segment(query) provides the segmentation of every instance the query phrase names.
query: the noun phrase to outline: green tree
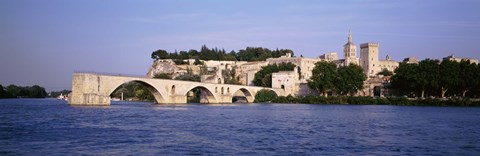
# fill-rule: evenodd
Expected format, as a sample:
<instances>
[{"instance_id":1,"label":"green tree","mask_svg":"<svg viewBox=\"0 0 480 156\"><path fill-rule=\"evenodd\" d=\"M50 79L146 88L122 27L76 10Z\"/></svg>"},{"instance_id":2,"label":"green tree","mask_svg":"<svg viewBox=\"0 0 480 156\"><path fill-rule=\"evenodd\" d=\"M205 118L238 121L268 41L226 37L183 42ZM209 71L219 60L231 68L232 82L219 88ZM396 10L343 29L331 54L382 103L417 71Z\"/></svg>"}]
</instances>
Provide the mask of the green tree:
<instances>
[{"instance_id":1,"label":"green tree","mask_svg":"<svg viewBox=\"0 0 480 156\"><path fill-rule=\"evenodd\" d=\"M195 58L194 65L203 65L203 63L199 60L201 59Z\"/></svg>"},{"instance_id":2,"label":"green tree","mask_svg":"<svg viewBox=\"0 0 480 156\"><path fill-rule=\"evenodd\" d=\"M310 88L315 90L324 95L322 96L328 96L328 92L334 91L335 89L335 82L338 76L337 72L336 71L336 66L334 63L330 62L321 61L316 63L314 68L312 71L312 75L310 79L308 81L308 85Z\"/></svg>"},{"instance_id":3,"label":"green tree","mask_svg":"<svg viewBox=\"0 0 480 156\"><path fill-rule=\"evenodd\" d=\"M162 59L169 59L170 57L169 53L167 51L160 49L158 50L157 50L153 52L152 51L151 58L155 60Z\"/></svg>"},{"instance_id":4,"label":"green tree","mask_svg":"<svg viewBox=\"0 0 480 156\"><path fill-rule=\"evenodd\" d=\"M437 60L433 60L427 59L419 62L419 71L416 78L416 84L420 87L421 93L421 98L425 98L425 91L431 90L430 91L434 90L440 86L440 81L439 77L441 76L440 74L439 61Z\"/></svg>"},{"instance_id":5,"label":"green tree","mask_svg":"<svg viewBox=\"0 0 480 156\"><path fill-rule=\"evenodd\" d=\"M33 98L44 98L48 95L47 94L44 88L37 85L35 85L31 87L26 88L28 89L28 97Z\"/></svg>"},{"instance_id":6,"label":"green tree","mask_svg":"<svg viewBox=\"0 0 480 156\"><path fill-rule=\"evenodd\" d=\"M8 93L0 83L0 98L9 98L10 96Z\"/></svg>"},{"instance_id":7,"label":"green tree","mask_svg":"<svg viewBox=\"0 0 480 156\"><path fill-rule=\"evenodd\" d=\"M362 90L364 87L364 82L367 78L367 76L363 73L363 69L359 66L354 64L349 64L348 66L344 66L337 69L338 76L337 79L334 84L336 89L337 90L339 94L344 95L348 94L352 95L356 93L358 90Z\"/></svg>"},{"instance_id":8,"label":"green tree","mask_svg":"<svg viewBox=\"0 0 480 156\"><path fill-rule=\"evenodd\" d=\"M235 68L232 68L232 70L228 69L224 70L222 70L222 76L224 79L224 83L227 84L239 84L239 83L235 77Z\"/></svg>"},{"instance_id":9,"label":"green tree","mask_svg":"<svg viewBox=\"0 0 480 156\"><path fill-rule=\"evenodd\" d=\"M189 81L200 82L201 80L199 75L197 75L186 73L187 74L180 75L176 77L175 76L175 80Z\"/></svg>"},{"instance_id":10,"label":"green tree","mask_svg":"<svg viewBox=\"0 0 480 156\"><path fill-rule=\"evenodd\" d=\"M159 74L155 74L153 78L160 79L171 79L173 78L169 75L171 74L163 73L157 73Z\"/></svg>"},{"instance_id":11,"label":"green tree","mask_svg":"<svg viewBox=\"0 0 480 156\"><path fill-rule=\"evenodd\" d=\"M388 76L392 76L393 74L394 73L388 70L389 69L384 68L383 70L376 74L379 75Z\"/></svg>"},{"instance_id":12,"label":"green tree","mask_svg":"<svg viewBox=\"0 0 480 156\"><path fill-rule=\"evenodd\" d=\"M480 73L479 66L474 63L470 63L470 61L461 61L459 65L459 78L457 86L457 88L461 91L462 97L466 97L466 93L475 88L475 87L479 87L480 89Z\"/></svg>"},{"instance_id":13,"label":"green tree","mask_svg":"<svg viewBox=\"0 0 480 156\"><path fill-rule=\"evenodd\" d=\"M256 86L271 87L271 74L275 72L284 71L293 71L295 67L295 65L291 63L282 63L277 65L278 64L269 65L262 67L262 69L256 73L253 80L253 84Z\"/></svg>"},{"instance_id":14,"label":"green tree","mask_svg":"<svg viewBox=\"0 0 480 156\"><path fill-rule=\"evenodd\" d=\"M271 90L263 89L259 91L258 91L255 96L255 102L269 102L275 99L276 97L277 99L277 94L273 91Z\"/></svg>"},{"instance_id":15,"label":"green tree","mask_svg":"<svg viewBox=\"0 0 480 156\"><path fill-rule=\"evenodd\" d=\"M445 93L451 88L457 86L460 81L459 77L460 71L460 63L459 63L455 61L445 60L440 63L439 67L440 73L439 81L438 85L441 91L440 98L444 98L445 97Z\"/></svg>"},{"instance_id":16,"label":"green tree","mask_svg":"<svg viewBox=\"0 0 480 156\"><path fill-rule=\"evenodd\" d=\"M418 77L419 71L420 69L418 64L410 64L403 62L399 64L399 66L395 71L396 74L392 76L391 81L391 87L392 89L396 89L400 94L401 95L414 94L420 87L418 87Z\"/></svg>"}]
</instances>

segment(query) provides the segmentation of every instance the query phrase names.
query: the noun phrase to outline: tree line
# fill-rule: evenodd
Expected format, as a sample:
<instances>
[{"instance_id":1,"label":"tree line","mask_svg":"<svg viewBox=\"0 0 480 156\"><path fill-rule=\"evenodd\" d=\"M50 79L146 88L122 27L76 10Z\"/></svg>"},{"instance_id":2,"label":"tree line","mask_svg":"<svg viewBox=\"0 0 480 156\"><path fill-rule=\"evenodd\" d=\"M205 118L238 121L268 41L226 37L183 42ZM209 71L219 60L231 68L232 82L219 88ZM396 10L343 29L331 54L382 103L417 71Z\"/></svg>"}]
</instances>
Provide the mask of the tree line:
<instances>
[{"instance_id":1,"label":"tree line","mask_svg":"<svg viewBox=\"0 0 480 156\"><path fill-rule=\"evenodd\" d=\"M276 58L286 54L287 53L291 53L293 57L293 51L289 49L279 49L271 50L267 48L257 47L247 47L244 49L242 49L237 52L233 50L227 53L224 49L213 48L209 48L204 44L199 51L194 49L188 51L172 52L167 52L166 50L160 49L155 51L151 53L151 58L155 60L162 59L172 59L177 64L183 64L187 63L182 60L191 59L196 59L195 64L199 64L199 60L209 60L232 61L264 61L268 58Z\"/></svg>"},{"instance_id":2,"label":"tree line","mask_svg":"<svg viewBox=\"0 0 480 156\"><path fill-rule=\"evenodd\" d=\"M5 87L4 88L1 84L0 87L0 98L44 98L48 96L48 95L44 88L40 86L36 85L30 86L17 86L12 84Z\"/></svg>"},{"instance_id":3,"label":"tree line","mask_svg":"<svg viewBox=\"0 0 480 156\"><path fill-rule=\"evenodd\" d=\"M425 59L416 64L400 63L399 67L395 71L395 75L392 76L391 81L391 88L395 90L397 95L401 95L424 98L425 97L431 96L443 98L447 96L454 97L478 97L480 90L480 68L477 64L466 61L459 62L448 60L441 61L437 60Z\"/></svg>"}]
</instances>

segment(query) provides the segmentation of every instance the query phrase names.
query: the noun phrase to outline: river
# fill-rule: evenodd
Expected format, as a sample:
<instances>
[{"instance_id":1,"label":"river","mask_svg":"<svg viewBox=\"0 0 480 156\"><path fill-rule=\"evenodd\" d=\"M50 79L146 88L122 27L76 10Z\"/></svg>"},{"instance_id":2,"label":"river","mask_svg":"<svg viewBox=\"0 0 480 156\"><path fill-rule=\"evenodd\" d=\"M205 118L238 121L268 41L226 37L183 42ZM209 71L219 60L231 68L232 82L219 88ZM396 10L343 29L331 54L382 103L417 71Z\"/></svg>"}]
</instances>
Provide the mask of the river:
<instances>
[{"instance_id":1,"label":"river","mask_svg":"<svg viewBox=\"0 0 480 156\"><path fill-rule=\"evenodd\" d=\"M144 102L113 102L111 106L68 106L66 102L53 99L8 99L0 101L0 155L480 155L480 108L452 107L425 107L366 105L323 105L301 104L204 104L160 105Z\"/></svg>"}]
</instances>

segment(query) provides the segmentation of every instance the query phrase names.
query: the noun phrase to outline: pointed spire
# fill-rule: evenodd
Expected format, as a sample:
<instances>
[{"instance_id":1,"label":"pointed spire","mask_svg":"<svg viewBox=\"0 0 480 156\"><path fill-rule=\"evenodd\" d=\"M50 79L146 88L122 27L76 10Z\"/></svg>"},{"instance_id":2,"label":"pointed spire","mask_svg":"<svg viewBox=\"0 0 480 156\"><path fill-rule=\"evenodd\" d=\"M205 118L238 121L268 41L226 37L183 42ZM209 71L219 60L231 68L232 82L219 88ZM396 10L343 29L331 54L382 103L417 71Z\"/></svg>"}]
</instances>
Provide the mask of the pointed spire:
<instances>
[{"instance_id":1,"label":"pointed spire","mask_svg":"<svg viewBox=\"0 0 480 156\"><path fill-rule=\"evenodd\" d=\"M348 43L353 43L352 39L351 30L349 29Z\"/></svg>"}]
</instances>

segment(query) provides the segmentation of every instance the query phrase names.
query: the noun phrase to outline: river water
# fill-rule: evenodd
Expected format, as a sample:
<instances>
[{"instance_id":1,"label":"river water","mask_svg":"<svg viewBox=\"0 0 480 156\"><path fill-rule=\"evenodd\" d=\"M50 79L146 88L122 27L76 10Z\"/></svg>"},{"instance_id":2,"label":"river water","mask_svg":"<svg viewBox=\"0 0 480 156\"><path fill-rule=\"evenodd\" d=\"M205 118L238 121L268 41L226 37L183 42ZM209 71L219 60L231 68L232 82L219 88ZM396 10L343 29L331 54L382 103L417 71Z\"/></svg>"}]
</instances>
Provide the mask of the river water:
<instances>
[{"instance_id":1,"label":"river water","mask_svg":"<svg viewBox=\"0 0 480 156\"><path fill-rule=\"evenodd\" d=\"M0 155L480 155L480 108L444 107L419 107L397 106L359 105L267 104L220 104L210 105L196 104L174 105L158 105L142 102L115 102L110 106L101 107L79 106L68 106L66 102L53 99L9 99L0 101Z\"/></svg>"}]
</instances>

